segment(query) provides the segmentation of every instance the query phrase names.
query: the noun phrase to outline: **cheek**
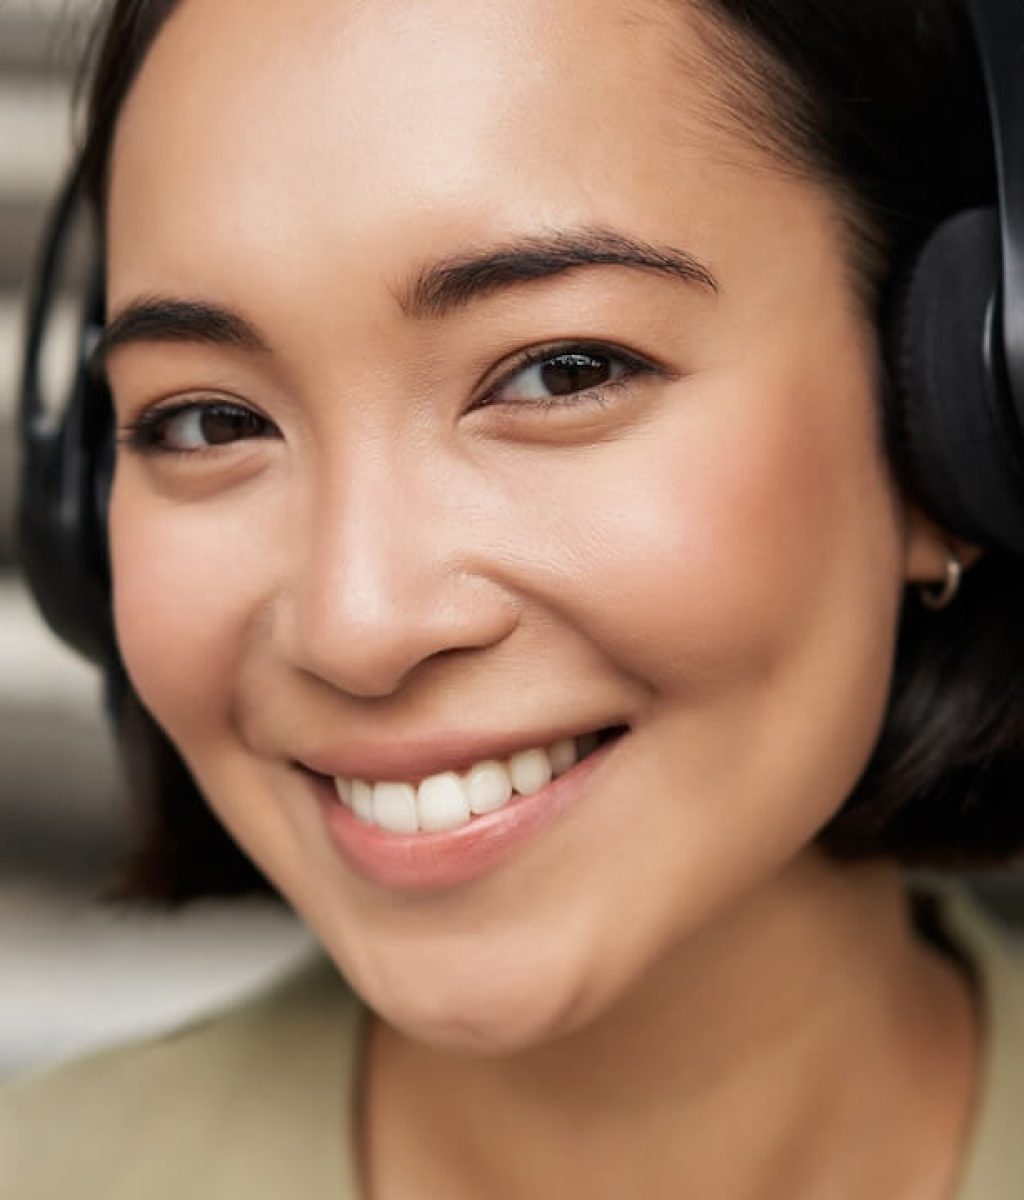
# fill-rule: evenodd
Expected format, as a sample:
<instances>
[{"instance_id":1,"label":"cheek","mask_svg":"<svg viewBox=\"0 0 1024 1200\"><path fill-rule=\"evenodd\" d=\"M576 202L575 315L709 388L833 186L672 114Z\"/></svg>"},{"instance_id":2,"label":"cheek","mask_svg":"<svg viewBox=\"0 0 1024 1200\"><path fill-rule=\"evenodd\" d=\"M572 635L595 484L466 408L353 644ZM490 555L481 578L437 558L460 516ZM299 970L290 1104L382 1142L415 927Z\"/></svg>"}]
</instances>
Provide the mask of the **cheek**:
<instances>
[{"instance_id":1,"label":"cheek","mask_svg":"<svg viewBox=\"0 0 1024 1200\"><path fill-rule=\"evenodd\" d=\"M627 454L621 446L609 448L607 462L597 462L590 481L575 480L553 504L564 514L558 522L568 561L587 547L587 558L579 558L577 598L601 641L659 686L713 691L774 672L812 640L849 662L872 640L886 649L891 638L900 578L898 507L879 448L869 388L816 387L761 370L753 377L679 388L671 415L636 435Z\"/></svg>"},{"instance_id":2,"label":"cheek","mask_svg":"<svg viewBox=\"0 0 1024 1200\"><path fill-rule=\"evenodd\" d=\"M720 864L756 846L730 834L744 820L750 830L774 829L780 856L806 841L843 801L864 768L885 710L902 584L899 506L878 441L871 386L855 362L834 372L807 371L806 355L793 367L698 381L680 386L668 412L636 436L629 454L609 446L606 459L549 500L564 545L588 549L575 578L562 591L563 619L585 630L621 670L646 684L657 728L646 795L690 795L701 846L716 845Z\"/></svg>"},{"instance_id":3,"label":"cheek","mask_svg":"<svg viewBox=\"0 0 1024 1200\"><path fill-rule=\"evenodd\" d=\"M115 622L122 656L136 692L180 747L221 731L231 715L230 681L234 678L245 643L246 630L263 585L261 540L253 536L252 514L241 505L207 500L191 505L168 500L144 478L144 468L130 462L116 472L110 507L110 533Z\"/></svg>"}]
</instances>

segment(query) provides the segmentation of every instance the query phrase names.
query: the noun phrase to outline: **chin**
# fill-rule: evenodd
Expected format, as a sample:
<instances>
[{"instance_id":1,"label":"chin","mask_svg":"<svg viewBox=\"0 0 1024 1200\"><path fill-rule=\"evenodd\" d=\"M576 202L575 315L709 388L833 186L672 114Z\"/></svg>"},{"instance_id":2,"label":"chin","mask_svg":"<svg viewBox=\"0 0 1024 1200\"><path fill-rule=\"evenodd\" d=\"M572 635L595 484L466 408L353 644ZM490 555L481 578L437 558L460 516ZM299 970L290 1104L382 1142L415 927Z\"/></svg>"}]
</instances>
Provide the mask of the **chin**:
<instances>
[{"instance_id":1,"label":"chin","mask_svg":"<svg viewBox=\"0 0 1024 1200\"><path fill-rule=\"evenodd\" d=\"M535 994L520 997L496 996L490 1004L447 998L435 1008L385 1000L372 1006L380 1016L409 1039L443 1052L483 1058L490 1058L515 1055L551 1042L572 1031L573 1025L567 1005L554 1003Z\"/></svg>"},{"instance_id":2,"label":"chin","mask_svg":"<svg viewBox=\"0 0 1024 1200\"><path fill-rule=\"evenodd\" d=\"M354 989L377 1015L409 1039L441 1051L484 1057L516 1054L558 1039L586 1023L593 1006L581 1004L581 996L593 990L583 985L581 965L562 961L555 968L535 961L529 962L519 959L461 960L455 964L434 963L427 971L376 961L372 970L349 970L345 972Z\"/></svg>"}]
</instances>

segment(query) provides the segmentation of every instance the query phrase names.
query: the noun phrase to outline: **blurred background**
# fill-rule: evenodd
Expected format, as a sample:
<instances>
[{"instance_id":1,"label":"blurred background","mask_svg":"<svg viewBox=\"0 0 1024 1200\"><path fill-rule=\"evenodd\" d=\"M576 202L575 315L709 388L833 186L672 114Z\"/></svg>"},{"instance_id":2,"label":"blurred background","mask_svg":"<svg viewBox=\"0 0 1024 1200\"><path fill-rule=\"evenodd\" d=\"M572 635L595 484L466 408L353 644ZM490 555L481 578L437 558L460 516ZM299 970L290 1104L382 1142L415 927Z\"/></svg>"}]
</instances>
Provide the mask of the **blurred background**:
<instances>
[{"instance_id":1,"label":"blurred background","mask_svg":"<svg viewBox=\"0 0 1024 1200\"><path fill-rule=\"evenodd\" d=\"M13 533L17 461L14 414L24 290L49 200L68 160L72 129L70 96L74 69L97 0L0 0L0 1078L85 1048L170 1025L197 1010L220 1004L282 969L309 946L309 939L290 913L267 902L206 904L177 916L113 907L96 899L110 881L125 839L126 822L109 734L103 718L96 673L53 638L38 619L18 578Z\"/></svg>"},{"instance_id":2,"label":"blurred background","mask_svg":"<svg viewBox=\"0 0 1024 1200\"><path fill-rule=\"evenodd\" d=\"M266 902L204 904L176 916L108 906L96 899L110 880L125 838L125 812L94 671L59 645L38 620L18 578L13 533L14 497L17 474L14 408L24 290L46 206L68 160L72 134L70 88L74 67L98 0L0 0L0 1078L86 1048L164 1027L257 985L309 949L309 938L289 913ZM1024 890L1019 876L1008 875L973 883L986 901L1024 930Z\"/></svg>"}]
</instances>

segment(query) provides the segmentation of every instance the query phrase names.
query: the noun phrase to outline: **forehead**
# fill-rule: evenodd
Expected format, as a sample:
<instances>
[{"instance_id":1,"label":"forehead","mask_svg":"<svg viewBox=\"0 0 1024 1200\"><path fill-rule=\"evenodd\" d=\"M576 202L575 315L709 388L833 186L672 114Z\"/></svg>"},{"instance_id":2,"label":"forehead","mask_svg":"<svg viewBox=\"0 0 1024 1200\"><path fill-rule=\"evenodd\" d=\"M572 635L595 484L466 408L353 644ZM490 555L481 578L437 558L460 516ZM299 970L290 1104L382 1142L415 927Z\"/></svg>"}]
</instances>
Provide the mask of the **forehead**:
<instances>
[{"instance_id":1,"label":"forehead","mask_svg":"<svg viewBox=\"0 0 1024 1200\"><path fill-rule=\"evenodd\" d=\"M393 118L404 121L409 132L454 113L475 127L493 120L498 97L503 119L523 96L552 100L575 110L584 97L590 107L599 98L592 85L601 81L627 111L636 92L662 89L670 66L672 43L688 29L682 0L639 0L631 5L613 0L494 0L292 0L181 0L158 36L129 100L128 109L148 108L148 98L175 119L237 115L255 105L261 119L280 125L293 104L305 111L322 104L329 118L363 127L382 101ZM465 106L472 94L477 104Z\"/></svg>"},{"instance_id":2,"label":"forehead","mask_svg":"<svg viewBox=\"0 0 1024 1200\"><path fill-rule=\"evenodd\" d=\"M285 0L184 0L161 31L126 102L114 147L110 201L110 277L115 288L149 287L148 267L182 275L211 269L210 250L252 264L255 252L280 251L295 269L314 268L323 257L324 239L354 255L379 251L382 238L401 250L429 230L485 238L547 222L627 223L646 212L652 237L672 233L682 217L699 226L698 213L680 213L680 204L700 204L693 185L707 165L704 90L682 64L700 59L684 5L610 0Z\"/></svg>"}]
</instances>

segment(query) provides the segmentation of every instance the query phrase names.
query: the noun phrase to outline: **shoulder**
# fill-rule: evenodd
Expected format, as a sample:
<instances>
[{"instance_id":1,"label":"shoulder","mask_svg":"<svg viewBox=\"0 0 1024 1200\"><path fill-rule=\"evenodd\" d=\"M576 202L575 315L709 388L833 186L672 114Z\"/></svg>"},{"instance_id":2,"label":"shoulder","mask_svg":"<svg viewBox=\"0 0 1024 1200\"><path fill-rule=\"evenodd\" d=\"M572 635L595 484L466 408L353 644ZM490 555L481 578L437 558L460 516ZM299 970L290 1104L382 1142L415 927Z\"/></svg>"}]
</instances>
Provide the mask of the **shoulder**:
<instances>
[{"instance_id":1,"label":"shoulder","mask_svg":"<svg viewBox=\"0 0 1024 1200\"><path fill-rule=\"evenodd\" d=\"M313 1139L336 1137L342 1115L344 1077L351 1072L361 1007L327 959L319 956L255 996L158 1037L96 1053L23 1078L0 1090L0 1196L119 1200L123 1197L238 1196L243 1179L255 1181L254 1196L297 1154L314 1149ZM295 1133L292 1123L306 1126Z\"/></svg>"}]
</instances>

